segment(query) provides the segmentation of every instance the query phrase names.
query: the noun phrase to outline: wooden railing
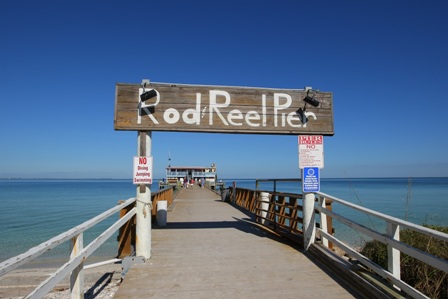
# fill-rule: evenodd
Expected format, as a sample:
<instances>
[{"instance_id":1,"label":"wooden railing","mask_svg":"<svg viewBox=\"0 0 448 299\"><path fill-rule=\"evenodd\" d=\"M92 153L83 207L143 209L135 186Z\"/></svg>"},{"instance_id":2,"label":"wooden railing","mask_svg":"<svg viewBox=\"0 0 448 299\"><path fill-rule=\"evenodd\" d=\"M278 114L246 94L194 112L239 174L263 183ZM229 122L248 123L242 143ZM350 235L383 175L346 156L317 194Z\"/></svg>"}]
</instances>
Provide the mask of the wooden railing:
<instances>
[{"instance_id":1,"label":"wooden railing","mask_svg":"<svg viewBox=\"0 0 448 299\"><path fill-rule=\"evenodd\" d=\"M118 257L121 258L134 254L136 235L136 229L135 217L131 217L120 229L118 237ZM175 190L174 186L170 186L164 189L161 189L151 194L152 208L152 221L154 224L157 220L157 205L159 201L167 201L167 206L170 206L172 204L175 197ZM131 207L124 207L120 212L120 218L125 216L129 211Z\"/></svg>"},{"instance_id":2,"label":"wooden railing","mask_svg":"<svg viewBox=\"0 0 448 299\"><path fill-rule=\"evenodd\" d=\"M118 230L123 226L128 228L132 228L133 219L136 213L135 203L137 198L129 198L128 200L122 201L116 206L87 221L44 242L39 245L34 247L23 253L0 263L0 277L25 264L35 259L44 253L65 242L70 241L70 257L68 261L49 277L38 285L32 292L28 294L25 298L42 298L47 294L61 281L70 274L70 286L71 298L84 298L84 261L109 238ZM83 233L94 226L115 214L120 212L120 219L115 222L95 239L85 247L83 245ZM152 206L152 214L157 215L157 202L161 200L167 200L170 204L173 200L173 188L159 190L151 194ZM115 262L120 261L119 259L113 259L108 262ZM126 232L129 236L134 233ZM90 268L95 265L89 265Z\"/></svg>"},{"instance_id":3,"label":"wooden railing","mask_svg":"<svg viewBox=\"0 0 448 299\"><path fill-rule=\"evenodd\" d=\"M400 256L402 253L412 257L428 265L445 272L448 273L448 261L416 248L400 241L400 229L404 228L448 243L448 234L444 233L387 215L354 204L324 193L318 192L316 196L318 200L317 209L320 213L332 218L372 239L386 244L388 248L388 269L384 269L362 255L356 250L327 232L324 224L318 231L323 238L332 242L352 257L387 281L390 281L396 287L414 298L430 298L401 280L401 273ZM386 232L381 232L363 225L325 208L328 202L333 202L385 221L386 223Z\"/></svg>"},{"instance_id":4,"label":"wooden railing","mask_svg":"<svg viewBox=\"0 0 448 299\"><path fill-rule=\"evenodd\" d=\"M368 209L318 191L315 195L315 206L314 210L315 216L307 218L313 219L314 234L316 238L312 240L313 245L333 252L334 246L338 247L343 252L383 278L385 283L389 281L398 294L403 293L414 298L430 298L400 279L400 255L405 254L448 274L448 261L439 258L427 252L422 251L400 241L399 236L400 228L408 229L448 243L448 234L443 233ZM257 222L270 228L296 242L303 244L304 217L303 212L303 195L278 192L244 189L246 188L229 188L230 194L229 198L232 203L246 210L252 214ZM356 250L334 236L333 219L353 229L370 238L386 244L388 248L388 269L384 269L361 254ZM333 211L335 204L339 204L371 216L376 217L386 222L386 232L376 231Z\"/></svg>"},{"instance_id":5,"label":"wooden railing","mask_svg":"<svg viewBox=\"0 0 448 299\"><path fill-rule=\"evenodd\" d=\"M254 190L236 187L238 188L229 188L229 198L238 206L243 208L253 214L257 222L262 224L280 234L281 234L295 242L303 244L303 217L302 194L298 194L272 191ZM325 222L326 227L326 231L334 233L332 218L328 216ZM326 202L326 208L331 211L332 209L331 202ZM316 226L322 226L318 222ZM330 242L329 246L331 249L332 245Z\"/></svg>"}]
</instances>

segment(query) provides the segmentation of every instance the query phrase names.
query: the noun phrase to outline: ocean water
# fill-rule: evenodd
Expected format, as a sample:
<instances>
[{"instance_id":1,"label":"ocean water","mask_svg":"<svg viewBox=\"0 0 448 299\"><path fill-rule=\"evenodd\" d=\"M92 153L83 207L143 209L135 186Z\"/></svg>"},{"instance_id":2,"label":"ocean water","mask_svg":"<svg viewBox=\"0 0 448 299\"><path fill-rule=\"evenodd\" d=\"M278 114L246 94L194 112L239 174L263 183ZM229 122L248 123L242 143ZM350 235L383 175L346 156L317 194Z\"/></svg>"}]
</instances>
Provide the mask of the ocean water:
<instances>
[{"instance_id":1,"label":"ocean water","mask_svg":"<svg viewBox=\"0 0 448 299\"><path fill-rule=\"evenodd\" d=\"M127 199L131 197L135 197L136 189L131 180L0 180L0 202L2 209L0 220L0 262L23 252L71 228L84 222L117 205L118 201ZM116 217L112 216L84 233L84 247L118 219L118 212ZM39 260L52 260L69 256L69 241L64 243L41 256ZM95 255L113 257L117 255L117 244L116 240L117 234L115 234L95 252Z\"/></svg>"},{"instance_id":2,"label":"ocean water","mask_svg":"<svg viewBox=\"0 0 448 299\"><path fill-rule=\"evenodd\" d=\"M2 207L0 218L0 262L19 254L67 230L88 220L114 206L120 201L136 196L136 187L131 180L0 180L0 203ZM378 179L321 179L321 191L347 201L355 203L374 210L418 224L430 224L448 226L448 178L382 178ZM379 221L356 213L340 205L334 205L333 210L348 216L370 227L381 227L385 225ZM116 214L84 233L84 244L86 245L119 218ZM66 242L39 258L40 262L52 261L69 256L69 244ZM354 244L359 243L363 237L337 223L334 223L337 237ZM109 258L115 257L117 253L116 234L95 252L95 256ZM301 185L297 182L277 183L277 191L301 193ZM255 180L237 180L223 180L228 188L235 181L238 187L256 189ZM273 190L273 183L264 182L259 185L259 190ZM158 189L157 182L150 188L154 191Z\"/></svg>"}]
</instances>

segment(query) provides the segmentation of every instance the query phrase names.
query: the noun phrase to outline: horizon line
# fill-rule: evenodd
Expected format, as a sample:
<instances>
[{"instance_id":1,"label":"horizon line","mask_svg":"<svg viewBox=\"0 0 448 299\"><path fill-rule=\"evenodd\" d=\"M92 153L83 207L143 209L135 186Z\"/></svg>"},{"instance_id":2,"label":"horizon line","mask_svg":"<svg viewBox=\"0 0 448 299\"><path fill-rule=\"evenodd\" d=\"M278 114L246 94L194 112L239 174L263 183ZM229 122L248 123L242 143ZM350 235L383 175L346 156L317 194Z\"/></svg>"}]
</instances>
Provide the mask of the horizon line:
<instances>
[{"instance_id":1,"label":"horizon line","mask_svg":"<svg viewBox=\"0 0 448 299\"><path fill-rule=\"evenodd\" d=\"M42 177L43 178L36 177L32 178L20 177L0 177L0 180L60 180L128 180L132 181L132 178L64 178ZM370 177L321 177L321 179L388 179L409 178L448 178L448 176L387 176L383 177L379 176L374 176ZM278 178L263 178L257 177L259 178L223 178L218 180L288 180L295 179L299 180L302 178L288 178L284 177ZM165 178L156 178L152 180L155 181L163 180Z\"/></svg>"}]
</instances>

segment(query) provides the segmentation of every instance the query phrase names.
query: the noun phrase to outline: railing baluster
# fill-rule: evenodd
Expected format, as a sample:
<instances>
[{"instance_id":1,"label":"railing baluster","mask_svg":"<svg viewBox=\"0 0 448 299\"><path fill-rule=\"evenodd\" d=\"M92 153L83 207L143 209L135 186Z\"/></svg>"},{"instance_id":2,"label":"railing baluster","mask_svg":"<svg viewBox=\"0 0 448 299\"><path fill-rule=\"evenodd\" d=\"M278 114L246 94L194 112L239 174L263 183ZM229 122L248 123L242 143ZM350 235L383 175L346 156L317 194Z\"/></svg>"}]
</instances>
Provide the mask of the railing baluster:
<instances>
[{"instance_id":1,"label":"railing baluster","mask_svg":"<svg viewBox=\"0 0 448 299\"><path fill-rule=\"evenodd\" d=\"M389 244L387 245L388 255L388 269L397 279L401 279L400 262L400 250L396 249ZM390 223L392 222L387 222L387 235L394 239L394 240L399 241L400 239L400 228L398 224Z\"/></svg>"},{"instance_id":2,"label":"railing baluster","mask_svg":"<svg viewBox=\"0 0 448 299\"><path fill-rule=\"evenodd\" d=\"M325 214L321 213L320 214L320 223L321 229L324 233L328 233L327 221L327 217ZM326 208L326 198L321 196L319 196L318 199L318 203L321 207ZM329 244L328 239L321 235L323 245L326 247L329 247Z\"/></svg>"},{"instance_id":3,"label":"railing baluster","mask_svg":"<svg viewBox=\"0 0 448 299\"><path fill-rule=\"evenodd\" d=\"M72 299L84 299L84 272L83 268L84 266L84 262L82 262L70 273L70 293ZM70 242L71 251L70 258L76 257L83 249L83 233L81 233L71 239Z\"/></svg>"}]
</instances>

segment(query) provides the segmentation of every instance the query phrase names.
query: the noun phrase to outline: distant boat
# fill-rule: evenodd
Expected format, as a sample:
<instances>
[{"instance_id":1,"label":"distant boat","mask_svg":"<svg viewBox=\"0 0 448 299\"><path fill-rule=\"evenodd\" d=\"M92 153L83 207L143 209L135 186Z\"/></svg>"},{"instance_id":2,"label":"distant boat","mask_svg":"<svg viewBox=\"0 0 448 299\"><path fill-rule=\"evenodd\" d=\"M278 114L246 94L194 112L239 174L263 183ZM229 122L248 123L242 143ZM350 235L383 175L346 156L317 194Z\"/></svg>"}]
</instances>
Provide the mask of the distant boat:
<instances>
[{"instance_id":1,"label":"distant boat","mask_svg":"<svg viewBox=\"0 0 448 299\"><path fill-rule=\"evenodd\" d=\"M218 182L218 180L216 164L212 163L210 167L196 166L173 166L169 165L166 169L166 175L165 179L159 182L159 188L164 188L168 186L173 186L180 187L184 186L185 181L190 185L193 184L208 187L206 188L215 189L216 187L225 185L221 182Z\"/></svg>"}]
</instances>

